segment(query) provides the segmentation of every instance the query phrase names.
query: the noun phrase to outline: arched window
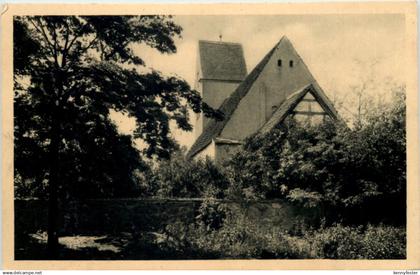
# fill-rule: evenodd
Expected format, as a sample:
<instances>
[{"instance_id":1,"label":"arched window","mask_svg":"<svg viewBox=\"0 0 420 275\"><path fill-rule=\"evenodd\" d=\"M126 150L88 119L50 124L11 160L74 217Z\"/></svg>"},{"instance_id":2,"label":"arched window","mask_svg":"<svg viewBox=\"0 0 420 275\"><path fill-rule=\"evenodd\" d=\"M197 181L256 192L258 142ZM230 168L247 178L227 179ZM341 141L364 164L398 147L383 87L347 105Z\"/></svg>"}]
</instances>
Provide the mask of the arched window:
<instances>
[{"instance_id":1,"label":"arched window","mask_svg":"<svg viewBox=\"0 0 420 275\"><path fill-rule=\"evenodd\" d=\"M289 67L293 67L294 65L294 64L293 60L290 60L289 63Z\"/></svg>"},{"instance_id":2,"label":"arched window","mask_svg":"<svg viewBox=\"0 0 420 275\"><path fill-rule=\"evenodd\" d=\"M278 59L277 63L279 68L280 67L282 66L282 60L280 59Z\"/></svg>"}]
</instances>

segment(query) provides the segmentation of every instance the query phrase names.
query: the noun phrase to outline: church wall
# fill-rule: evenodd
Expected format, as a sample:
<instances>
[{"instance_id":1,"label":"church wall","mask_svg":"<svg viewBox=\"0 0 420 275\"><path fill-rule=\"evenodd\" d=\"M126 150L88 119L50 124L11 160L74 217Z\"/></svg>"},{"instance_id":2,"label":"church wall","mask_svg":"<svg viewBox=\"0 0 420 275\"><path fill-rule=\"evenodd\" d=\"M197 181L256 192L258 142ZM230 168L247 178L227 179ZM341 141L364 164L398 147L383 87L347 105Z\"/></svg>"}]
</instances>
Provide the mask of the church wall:
<instances>
[{"instance_id":1,"label":"church wall","mask_svg":"<svg viewBox=\"0 0 420 275\"><path fill-rule=\"evenodd\" d=\"M269 119L273 111L273 106L278 107L290 94L307 85L314 82L314 80L300 58L297 55L289 41L287 40L281 42L278 48L264 68L245 97L241 101L224 128L221 134L221 138L236 139L241 140L254 133ZM288 66L291 59L293 62L293 67ZM281 58L281 67L278 66L278 62Z\"/></svg>"},{"instance_id":2,"label":"church wall","mask_svg":"<svg viewBox=\"0 0 420 275\"><path fill-rule=\"evenodd\" d=\"M206 147L194 156L194 158L195 160L202 159L204 160L207 156L212 159L215 159L216 157L216 148L214 141L211 142L213 143L211 143Z\"/></svg>"},{"instance_id":3,"label":"church wall","mask_svg":"<svg viewBox=\"0 0 420 275\"><path fill-rule=\"evenodd\" d=\"M220 106L226 98L230 96L233 91L237 88L240 82L219 81L213 80L202 80L202 96L204 101L212 107L216 109L220 107ZM203 121L202 124L204 128L211 119L212 118L202 117Z\"/></svg>"},{"instance_id":4,"label":"church wall","mask_svg":"<svg viewBox=\"0 0 420 275\"><path fill-rule=\"evenodd\" d=\"M206 80L200 80L196 86L202 97L204 101L212 107L216 109L220 107L224 100L239 86L240 82L228 81ZM204 128L211 119L206 117L201 113L196 115L196 120L194 130L196 139L202 132Z\"/></svg>"},{"instance_id":5,"label":"church wall","mask_svg":"<svg viewBox=\"0 0 420 275\"><path fill-rule=\"evenodd\" d=\"M201 80L202 86L202 96L205 102L214 108L219 108L222 103L238 86L241 82L228 81L206 80Z\"/></svg>"}]
</instances>

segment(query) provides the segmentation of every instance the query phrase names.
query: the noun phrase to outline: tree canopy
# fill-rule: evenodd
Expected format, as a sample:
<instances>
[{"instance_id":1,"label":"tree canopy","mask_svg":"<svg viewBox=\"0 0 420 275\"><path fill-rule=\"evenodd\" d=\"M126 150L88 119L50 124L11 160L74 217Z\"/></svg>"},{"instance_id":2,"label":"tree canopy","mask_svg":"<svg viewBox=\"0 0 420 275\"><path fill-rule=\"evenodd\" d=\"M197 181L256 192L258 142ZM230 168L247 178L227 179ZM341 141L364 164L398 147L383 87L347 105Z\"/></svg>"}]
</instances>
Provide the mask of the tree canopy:
<instances>
[{"instance_id":1,"label":"tree canopy","mask_svg":"<svg viewBox=\"0 0 420 275\"><path fill-rule=\"evenodd\" d=\"M27 16L14 19L15 124L15 170L18 195L42 196L51 178L51 170L58 170L61 192L66 196L78 197L107 196L136 196L136 187L132 172L147 168L139 153L148 157L167 158L177 146L171 134L170 121L174 121L179 128L187 131L192 129L188 116L188 106L195 112L203 111L206 115L218 118L223 116L201 101L200 95L183 80L172 76L166 77L157 71L144 69L145 62L133 50L133 45L143 43L162 53L176 53L175 39L180 37L182 28L173 22L171 16ZM134 138L141 138L146 146L140 151L134 146L132 137L120 133L110 119L110 110L121 112L136 120Z\"/></svg>"}]
</instances>

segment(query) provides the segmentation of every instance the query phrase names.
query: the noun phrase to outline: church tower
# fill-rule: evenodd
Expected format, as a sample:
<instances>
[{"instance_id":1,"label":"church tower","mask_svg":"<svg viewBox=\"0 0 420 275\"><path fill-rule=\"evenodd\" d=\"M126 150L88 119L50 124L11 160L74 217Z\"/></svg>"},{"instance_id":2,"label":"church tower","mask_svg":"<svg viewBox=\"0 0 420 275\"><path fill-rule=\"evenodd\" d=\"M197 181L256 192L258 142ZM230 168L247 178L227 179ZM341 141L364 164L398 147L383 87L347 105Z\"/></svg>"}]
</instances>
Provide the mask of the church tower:
<instances>
[{"instance_id":1,"label":"church tower","mask_svg":"<svg viewBox=\"0 0 420 275\"><path fill-rule=\"evenodd\" d=\"M195 83L195 89L201 94L202 100L215 109L219 108L225 99L229 97L232 93L245 78L247 73L242 44L217 41L199 41L198 47L197 72ZM196 115L194 131L196 137L200 136L203 130L211 119L204 117L202 113Z\"/></svg>"},{"instance_id":2,"label":"church tower","mask_svg":"<svg viewBox=\"0 0 420 275\"><path fill-rule=\"evenodd\" d=\"M200 41L199 48L199 59L197 81L197 86L205 101L211 106L220 110L224 115L224 119L219 121L208 119L198 118L200 124L196 134L199 135L187 154L187 158L195 157L200 158L208 156L216 160L216 162L221 162L236 151L248 136L258 133L266 133L289 117L305 124L318 124L329 118L336 121L340 119L333 105L315 79L287 37L283 37L262 59L247 76L241 45L238 44Z\"/></svg>"}]
</instances>

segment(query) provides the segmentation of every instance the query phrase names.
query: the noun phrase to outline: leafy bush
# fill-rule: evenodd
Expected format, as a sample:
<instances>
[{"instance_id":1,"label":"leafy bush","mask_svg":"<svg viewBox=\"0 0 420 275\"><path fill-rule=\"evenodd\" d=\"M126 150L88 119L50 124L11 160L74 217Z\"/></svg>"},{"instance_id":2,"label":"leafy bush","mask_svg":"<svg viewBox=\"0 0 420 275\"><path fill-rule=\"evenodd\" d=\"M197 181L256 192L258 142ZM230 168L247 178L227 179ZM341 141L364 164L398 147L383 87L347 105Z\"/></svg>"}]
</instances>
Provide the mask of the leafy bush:
<instances>
[{"instance_id":1,"label":"leafy bush","mask_svg":"<svg viewBox=\"0 0 420 275\"><path fill-rule=\"evenodd\" d=\"M375 222L385 221L396 224L404 224L404 220L406 184L405 94L401 92L395 94L392 103L366 118L366 122L351 129L339 123L328 121L317 126L301 125L291 119L264 135L257 134L246 141L243 150L232 157L226 165L226 171L230 184L227 194L232 197L245 199L272 198L284 198L307 207L320 207L332 215L327 219L331 223L341 221L349 223L367 223L373 221L370 217L377 217ZM376 211L364 216L366 220L360 220L361 212L366 209ZM383 209L378 209L378 204Z\"/></svg>"},{"instance_id":2,"label":"leafy bush","mask_svg":"<svg viewBox=\"0 0 420 275\"><path fill-rule=\"evenodd\" d=\"M218 166L210 159L194 161L196 160L186 160L182 151L179 151L178 153L172 156L171 160L163 161L153 170L149 178L149 185L154 186L156 196L160 197L191 198L196 198L200 197L205 198L219 198L223 197L223 191L227 188L228 182L225 176Z\"/></svg>"},{"instance_id":3,"label":"leafy bush","mask_svg":"<svg viewBox=\"0 0 420 275\"><path fill-rule=\"evenodd\" d=\"M223 223L223 226L218 229L211 229L203 223L198 223L194 226L194 230L190 230L189 240L198 250L207 252L212 255L217 255L218 258L299 258L300 255L296 247L295 242L291 242L288 237L279 230L275 228L265 228L255 223L250 222L244 214L236 211L225 211L226 218Z\"/></svg>"},{"instance_id":4,"label":"leafy bush","mask_svg":"<svg viewBox=\"0 0 420 275\"><path fill-rule=\"evenodd\" d=\"M317 258L348 259L402 259L406 257L406 239L405 228L399 228L388 226L376 226L368 225L364 231L361 226L357 227L347 227L340 225L336 225L328 228L323 228L311 233L307 234L305 238L312 241L312 248Z\"/></svg>"},{"instance_id":5,"label":"leafy bush","mask_svg":"<svg viewBox=\"0 0 420 275\"><path fill-rule=\"evenodd\" d=\"M206 228L208 230L212 230L221 228L223 224L226 217L226 206L212 199L206 199L201 204L198 211L199 213L196 219L198 223L202 223Z\"/></svg>"},{"instance_id":6,"label":"leafy bush","mask_svg":"<svg viewBox=\"0 0 420 275\"><path fill-rule=\"evenodd\" d=\"M360 227L344 227L340 225L338 225L328 228L323 228L315 232L311 232L304 237L313 240L313 252L317 258L346 259L357 259L361 250L362 250L363 245L360 241L360 237L361 231Z\"/></svg>"},{"instance_id":7,"label":"leafy bush","mask_svg":"<svg viewBox=\"0 0 420 275\"><path fill-rule=\"evenodd\" d=\"M316 230L304 226L297 232L286 232L274 227L269 227L250 221L244 213L243 208L220 211L226 216L220 228L213 228L198 218L195 224L186 225L180 222L167 226L165 233L180 253L205 258L237 258L302 259L316 258L321 259L401 259L406 257L406 247L405 228L380 225L376 226L369 225L364 228L360 226L345 226L338 224L328 227L323 226ZM214 204L209 208L214 210Z\"/></svg>"},{"instance_id":8,"label":"leafy bush","mask_svg":"<svg viewBox=\"0 0 420 275\"><path fill-rule=\"evenodd\" d=\"M398 228L381 226L377 227L369 226L365 232L363 241L364 245L363 252L364 258L371 259L395 259L406 258L406 237L405 230Z\"/></svg>"}]
</instances>

